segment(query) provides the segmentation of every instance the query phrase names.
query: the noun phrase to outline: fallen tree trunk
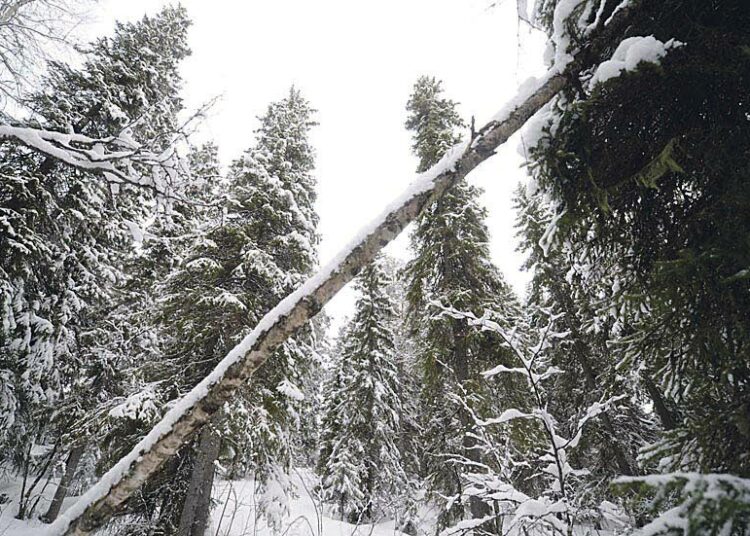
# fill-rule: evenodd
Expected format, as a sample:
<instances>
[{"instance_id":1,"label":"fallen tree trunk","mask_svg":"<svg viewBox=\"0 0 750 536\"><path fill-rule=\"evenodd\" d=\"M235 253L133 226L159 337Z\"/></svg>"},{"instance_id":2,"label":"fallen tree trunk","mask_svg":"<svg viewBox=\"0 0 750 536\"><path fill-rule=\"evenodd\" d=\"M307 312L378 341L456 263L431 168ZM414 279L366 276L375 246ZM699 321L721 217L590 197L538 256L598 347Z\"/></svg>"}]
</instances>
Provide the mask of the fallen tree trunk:
<instances>
[{"instance_id":1,"label":"fallen tree trunk","mask_svg":"<svg viewBox=\"0 0 750 536\"><path fill-rule=\"evenodd\" d=\"M446 190L463 178L490 156L550 100L571 81L578 82L578 73L612 45L613 36L619 36L633 8L625 8L591 41L589 46L564 65L556 65L541 79L528 86L491 121L467 141L452 148L438 164L423 174L349 245L341 254L267 314L253 331L222 360L213 372L177 403L139 444L107 473L47 530L49 535L86 535L105 524L109 518L121 509L128 499L218 411L281 344L305 324L424 209L442 196Z\"/></svg>"}]
</instances>

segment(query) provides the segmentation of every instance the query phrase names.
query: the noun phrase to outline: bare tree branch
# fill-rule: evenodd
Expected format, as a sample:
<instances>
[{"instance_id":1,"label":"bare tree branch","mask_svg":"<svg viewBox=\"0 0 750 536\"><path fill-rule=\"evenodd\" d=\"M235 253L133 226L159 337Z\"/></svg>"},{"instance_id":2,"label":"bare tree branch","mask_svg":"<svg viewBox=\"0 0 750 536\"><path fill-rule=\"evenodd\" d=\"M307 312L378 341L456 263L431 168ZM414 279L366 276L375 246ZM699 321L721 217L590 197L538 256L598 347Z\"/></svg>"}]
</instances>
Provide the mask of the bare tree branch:
<instances>
[{"instance_id":1,"label":"bare tree branch","mask_svg":"<svg viewBox=\"0 0 750 536\"><path fill-rule=\"evenodd\" d=\"M83 6L95 0L0 0L0 100L5 99L17 102L21 94L33 83L40 71L44 61L52 50L71 47L69 38L71 30L77 26L84 17Z\"/></svg>"},{"instance_id":2,"label":"bare tree branch","mask_svg":"<svg viewBox=\"0 0 750 536\"><path fill-rule=\"evenodd\" d=\"M0 124L0 140L11 140L43 155L51 162L56 160L79 169L102 175L106 181L115 184L128 184L151 190L160 197L174 199L188 204L210 206L197 201L185 199L174 191L180 177L186 177L190 173L177 151L180 142L187 142L199 123L219 99L213 97L196 110L174 131L150 140L144 145L132 139L128 134L143 118L137 118L115 135L104 138L94 138L73 132L62 132L23 125Z\"/></svg>"},{"instance_id":3,"label":"bare tree branch","mask_svg":"<svg viewBox=\"0 0 750 536\"><path fill-rule=\"evenodd\" d=\"M98 139L75 133L65 133L49 130L0 124L0 139L10 139L49 157L80 169L102 174L111 183L128 183L153 189L162 194L168 194L168 178L181 168L174 150L169 150L162 153L154 153L143 149L138 143L124 136L115 136ZM132 171L134 166L141 166L160 169L166 173L164 180L150 176L144 177Z\"/></svg>"}]
</instances>

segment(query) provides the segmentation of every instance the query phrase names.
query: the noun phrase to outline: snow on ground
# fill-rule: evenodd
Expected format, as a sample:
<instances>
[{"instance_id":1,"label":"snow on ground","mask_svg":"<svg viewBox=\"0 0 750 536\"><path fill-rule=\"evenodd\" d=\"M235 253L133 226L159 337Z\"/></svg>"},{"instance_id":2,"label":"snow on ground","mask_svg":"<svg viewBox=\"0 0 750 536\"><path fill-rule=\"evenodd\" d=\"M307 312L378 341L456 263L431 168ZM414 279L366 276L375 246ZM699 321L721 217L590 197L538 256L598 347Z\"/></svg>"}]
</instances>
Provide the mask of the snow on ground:
<instances>
[{"instance_id":1,"label":"snow on ground","mask_svg":"<svg viewBox=\"0 0 750 536\"><path fill-rule=\"evenodd\" d=\"M279 487L261 491L252 478L232 481L219 479L214 486L213 497L217 504L212 510L210 526L205 533L209 536L408 536L396 529L394 520L385 520L372 524L363 523L358 525L339 520L332 511L330 505L321 504L313 490L318 480L310 469L295 469L288 478L287 485L293 492L288 502L284 499ZM47 510L57 482L53 480L42 490L44 482L40 483L32 497L32 503L39 497L33 520L22 521L14 518L19 508L17 502L22 480L20 476L10 476L6 474L0 478L0 536L40 536L48 526L35 519ZM437 507L429 508L423 504L415 522L419 534L435 534L435 524L439 513ZM574 535L579 536L612 536L619 525L616 523L603 529L580 525L575 528ZM275 533L261 513L260 507L264 502L278 513ZM78 497L68 497L64 503L63 511L75 503ZM108 536L112 532L105 529L97 532L97 536ZM621 514L614 511L606 518L613 519Z\"/></svg>"},{"instance_id":2,"label":"snow on ground","mask_svg":"<svg viewBox=\"0 0 750 536\"><path fill-rule=\"evenodd\" d=\"M37 518L47 511L57 485L56 479L50 481L42 480L32 492L30 504L37 503L34 512L34 519L22 521L15 518L18 511L18 500L22 484L22 478L18 476L2 475L0 479L0 536L35 536L40 534L47 525L40 522ZM75 502L76 497L68 497L63 504L63 510ZM27 485L31 485L36 476L30 476Z\"/></svg>"},{"instance_id":3,"label":"snow on ground","mask_svg":"<svg viewBox=\"0 0 750 536\"><path fill-rule=\"evenodd\" d=\"M294 470L289 479L297 497L290 500L288 504L288 513L281 517L276 534L285 534L285 536L407 536L396 529L394 521L385 520L379 523L355 525L335 518L326 504L322 505L312 492L317 478L308 470ZM235 481L219 481L214 490L214 497L220 505L212 511L211 527L206 534L221 536L270 536L274 534L257 507L264 501L269 501L269 492L261 493L252 479Z\"/></svg>"},{"instance_id":4,"label":"snow on ground","mask_svg":"<svg viewBox=\"0 0 750 536\"><path fill-rule=\"evenodd\" d=\"M280 515L276 533L271 529L257 506L269 497L269 492L261 493L252 479L230 481L218 480L214 487L213 495L218 504L212 511L211 525L205 534L213 536L269 536L281 534L288 536L408 536L396 530L394 521L385 520L379 523L354 525L334 518L328 507L319 503L312 490L317 478L308 470L294 470L288 481L297 496L289 501L287 513ZM10 476L0 479L0 499L5 494L9 501L0 505L0 536L37 536L48 526L35 519L26 521L14 519L19 507L17 500L21 486L21 477ZM35 518L46 511L56 486L56 481L52 481L43 492L35 511ZM65 500L63 509L67 509L78 498L72 497Z\"/></svg>"}]
</instances>

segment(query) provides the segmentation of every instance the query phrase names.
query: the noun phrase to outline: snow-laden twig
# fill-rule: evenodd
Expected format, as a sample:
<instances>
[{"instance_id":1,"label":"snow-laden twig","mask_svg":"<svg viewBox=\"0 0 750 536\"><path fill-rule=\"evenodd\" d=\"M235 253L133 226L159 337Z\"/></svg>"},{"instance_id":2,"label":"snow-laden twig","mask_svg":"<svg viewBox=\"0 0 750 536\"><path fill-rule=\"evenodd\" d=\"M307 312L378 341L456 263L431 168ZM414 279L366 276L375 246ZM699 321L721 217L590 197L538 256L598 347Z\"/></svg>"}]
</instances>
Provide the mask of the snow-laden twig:
<instances>
[{"instance_id":1,"label":"snow-laden twig","mask_svg":"<svg viewBox=\"0 0 750 536\"><path fill-rule=\"evenodd\" d=\"M656 490L657 495L652 504L653 508L657 510L666 504L672 506L637 531L637 536L652 536L682 532L693 534L740 534L742 530L747 531L750 523L750 479L728 474L685 472L672 472L674 473L648 475L639 477L619 477L612 482L616 486L644 486ZM674 499L673 493L677 491L678 499Z\"/></svg>"},{"instance_id":2,"label":"snow-laden twig","mask_svg":"<svg viewBox=\"0 0 750 536\"><path fill-rule=\"evenodd\" d=\"M168 189L167 179L171 177L182 167L173 149L158 153L146 150L126 134L104 138L92 138L81 134L61 132L31 127L0 124L0 139L10 139L46 156L83 170L102 174L107 181L117 184L126 183L155 189L161 193L166 193ZM142 176L134 171L136 166L162 170L156 177Z\"/></svg>"},{"instance_id":3,"label":"snow-laden twig","mask_svg":"<svg viewBox=\"0 0 750 536\"><path fill-rule=\"evenodd\" d=\"M23 125L0 124L0 140L10 140L39 153L49 159L59 161L78 169L100 175L116 190L123 183L151 190L160 197L171 198L194 205L202 203L184 198L174 191L174 186L189 173L188 166L178 152L178 145L187 140L200 121L217 101L216 97L203 104L172 132L161 135L144 143L137 142L132 136L133 129L144 120L141 116L110 137L94 138L74 132L71 126L69 133Z\"/></svg>"},{"instance_id":4,"label":"snow-laden twig","mask_svg":"<svg viewBox=\"0 0 750 536\"><path fill-rule=\"evenodd\" d=\"M569 478L584 475L586 471L573 469L568 461L568 450L576 448L580 441L583 430L588 421L604 412L625 396L616 396L602 402L596 402L589 406L577 423L568 439L559 434L556 418L548 411L549 402L543 382L562 371L555 366L546 366L544 356L555 340L563 339L569 334L552 331L552 325L563 316L553 314L549 310L540 309L548 318L547 325L539 329L537 342L533 344L529 341L516 341L515 330L507 330L492 319L493 313L487 312L481 317L449 307L433 303L441 310L441 314L465 321L470 326L493 333L510 349L521 366L511 367L500 365L482 374L487 378L500 374L520 374L525 376L532 396L532 408L526 412L512 407L505 410L497 417L482 420L472 413L475 423L481 427L503 425L518 419L534 419L540 422L548 441L543 454L537 461L542 463L541 473L552 480L548 492L537 499L529 498L516 504L510 525L510 529L527 528L527 523L543 525L545 531L571 535L575 514L570 503ZM510 506L514 501L506 501L506 506ZM465 529L459 527L458 533Z\"/></svg>"}]
</instances>

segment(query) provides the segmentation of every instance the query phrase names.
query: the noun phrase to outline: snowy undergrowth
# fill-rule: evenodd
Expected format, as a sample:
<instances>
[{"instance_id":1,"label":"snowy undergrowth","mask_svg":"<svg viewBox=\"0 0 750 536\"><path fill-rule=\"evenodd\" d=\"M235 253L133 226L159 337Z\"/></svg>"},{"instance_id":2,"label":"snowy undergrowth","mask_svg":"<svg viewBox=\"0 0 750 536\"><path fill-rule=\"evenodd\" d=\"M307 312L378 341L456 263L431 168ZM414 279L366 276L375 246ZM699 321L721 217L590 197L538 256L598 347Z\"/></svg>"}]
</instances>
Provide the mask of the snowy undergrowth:
<instances>
[{"instance_id":1,"label":"snowy undergrowth","mask_svg":"<svg viewBox=\"0 0 750 536\"><path fill-rule=\"evenodd\" d=\"M32 504L39 499L34 510L34 519L28 520L19 520L14 517L18 511L18 499L21 494L22 476L2 476L0 480L0 536L31 536L38 535L46 525L36 518L48 509L58 483L57 479L50 480L49 484L42 488L40 493L32 495ZM76 501L76 497L67 497L63 504L63 511Z\"/></svg>"},{"instance_id":2,"label":"snowy undergrowth","mask_svg":"<svg viewBox=\"0 0 750 536\"><path fill-rule=\"evenodd\" d=\"M233 480L218 480L214 487L213 495L218 504L212 511L210 527L205 534L213 536L269 536L281 534L288 536L407 536L395 528L394 520L383 520L374 524L352 524L335 518L328 506L320 503L313 490L317 483L317 477L309 470L294 470L290 478L296 497L291 498L286 505L281 505L287 500L274 496L273 489L261 492L253 479ZM14 518L18 506L15 498L20 494L21 478L10 477L0 482L0 497L6 495L10 501L0 505L0 536L32 536L40 534L45 525L37 520L20 521ZM274 508L274 498L281 500L276 501L278 523L275 532L261 512L263 508ZM45 490L36 511L45 512L57 484L53 481ZM68 497L63 506L63 511L76 501L77 497ZM428 512L423 518L425 527L431 527L431 517ZM105 535L109 532L105 529L98 534Z\"/></svg>"},{"instance_id":3,"label":"snowy undergrowth","mask_svg":"<svg viewBox=\"0 0 750 536\"><path fill-rule=\"evenodd\" d=\"M318 478L308 470L294 471L290 478L297 496L288 501L288 512L281 518L275 534L283 534L290 536L407 536L395 529L395 522L391 520L384 520L378 523L354 525L336 518L329 507L320 503L313 491ZM214 497L220 505L212 511L211 526L207 533L219 536L271 536L274 532L261 512L261 506L264 502L273 501L268 492L261 493L252 479L234 481L219 481L214 490Z\"/></svg>"},{"instance_id":4,"label":"snowy undergrowth","mask_svg":"<svg viewBox=\"0 0 750 536\"><path fill-rule=\"evenodd\" d=\"M394 521L385 519L374 524L361 523L357 525L338 519L329 505L321 504L314 492L318 479L309 469L293 470L290 480L296 496L288 500L286 511L281 515L275 533L261 512L264 505L268 508L268 501L273 499L273 492L261 492L253 479L231 480L218 480L214 486L213 497L217 504L211 512L211 522L206 534L212 536L276 536L280 534L287 536L408 536L397 530ZM18 506L16 498L20 493L21 477L7 477L0 481L0 497L7 496L9 501L0 505L0 536L37 536L46 525L35 519L23 521L14 518ZM435 522L439 513L435 507L431 508L423 505L415 521L420 535L435 533ZM37 507L36 513L46 511L55 489L57 482L53 480L45 489ZM63 511L75 503L78 497L68 497L63 504ZM590 534L586 527L578 526L574 534ZM104 536L110 532L105 529L96 534ZM603 531L598 534L609 535L611 531Z\"/></svg>"}]
</instances>

